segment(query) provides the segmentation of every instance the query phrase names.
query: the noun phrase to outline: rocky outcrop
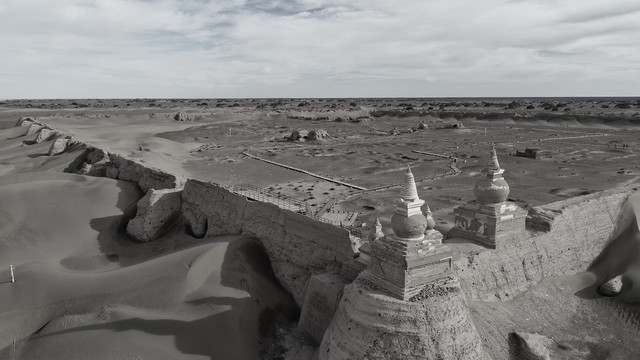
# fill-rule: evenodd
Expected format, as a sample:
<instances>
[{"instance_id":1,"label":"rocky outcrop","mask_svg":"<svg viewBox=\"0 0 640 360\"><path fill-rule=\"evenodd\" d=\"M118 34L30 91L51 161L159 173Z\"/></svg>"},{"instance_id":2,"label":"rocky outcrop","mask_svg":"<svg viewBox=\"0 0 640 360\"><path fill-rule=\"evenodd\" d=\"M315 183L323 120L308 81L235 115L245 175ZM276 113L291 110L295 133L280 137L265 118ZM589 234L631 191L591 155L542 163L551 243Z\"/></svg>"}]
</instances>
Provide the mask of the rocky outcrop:
<instances>
[{"instance_id":1,"label":"rocky outcrop","mask_svg":"<svg viewBox=\"0 0 640 360\"><path fill-rule=\"evenodd\" d=\"M55 140L54 141L49 149L48 154L50 156L58 155L59 154L63 153L66 149L69 142L69 138L59 138Z\"/></svg>"},{"instance_id":2,"label":"rocky outcrop","mask_svg":"<svg viewBox=\"0 0 640 360\"><path fill-rule=\"evenodd\" d=\"M182 196L182 214L187 226L196 237L213 236L242 233L250 235L260 240L268 254L277 277L294 296L299 305L303 303L308 280L312 274L327 273L339 273L342 263L352 258L356 250L352 245L351 239L348 231L278 207L272 204L252 201L215 184L190 179L185 184Z\"/></svg>"},{"instance_id":3,"label":"rocky outcrop","mask_svg":"<svg viewBox=\"0 0 640 360\"><path fill-rule=\"evenodd\" d=\"M54 137L58 133L53 130L45 127L40 130L37 135L34 141L36 143L40 143L46 141L48 141Z\"/></svg>"},{"instance_id":4,"label":"rocky outcrop","mask_svg":"<svg viewBox=\"0 0 640 360\"><path fill-rule=\"evenodd\" d=\"M529 360L551 360L549 350L546 348L554 341L542 335L519 332L515 332L513 335L516 341L515 352L516 359Z\"/></svg>"},{"instance_id":5,"label":"rocky outcrop","mask_svg":"<svg viewBox=\"0 0 640 360\"><path fill-rule=\"evenodd\" d=\"M623 286L622 275L617 276L612 278L607 281L601 285L600 285L598 289L598 293L603 296L612 297L617 296L621 291Z\"/></svg>"},{"instance_id":6,"label":"rocky outcrop","mask_svg":"<svg viewBox=\"0 0 640 360\"><path fill-rule=\"evenodd\" d=\"M470 315L465 298L457 282L430 284L413 301L403 301L389 296L373 288L371 284L359 277L352 284L345 286L344 295L335 316L326 332L318 352L320 360L364 359L486 359L480 338Z\"/></svg>"},{"instance_id":7,"label":"rocky outcrop","mask_svg":"<svg viewBox=\"0 0 640 360\"><path fill-rule=\"evenodd\" d=\"M126 232L135 239L142 242L146 242L154 240L162 236L168 225L172 223L172 220L178 217L180 213L181 193L181 189L165 189L159 190L151 189L138 201L137 208L137 213L134 219L130 220L127 225Z\"/></svg>"},{"instance_id":8,"label":"rocky outcrop","mask_svg":"<svg viewBox=\"0 0 640 360\"><path fill-rule=\"evenodd\" d=\"M532 285L549 276L574 274L585 270L619 230L617 226L624 204L631 192L619 190L596 193L546 205L531 212L529 216L539 214L540 218L532 219L529 223L548 223L543 227L550 229L546 232L530 232L523 229L522 235L507 246L498 250L482 250L464 253L454 263L457 273L467 297L472 299L489 300L509 299L526 290Z\"/></svg>"},{"instance_id":9,"label":"rocky outcrop","mask_svg":"<svg viewBox=\"0 0 640 360\"><path fill-rule=\"evenodd\" d=\"M189 121L193 120L189 117L189 115L183 112L179 112L174 115L174 120L177 121Z\"/></svg>"},{"instance_id":10,"label":"rocky outcrop","mask_svg":"<svg viewBox=\"0 0 640 360\"><path fill-rule=\"evenodd\" d=\"M15 126L18 127L25 127L29 126L35 122L36 122L35 118L31 117L20 117L16 123Z\"/></svg>"},{"instance_id":11,"label":"rocky outcrop","mask_svg":"<svg viewBox=\"0 0 640 360\"><path fill-rule=\"evenodd\" d=\"M37 122L31 122L29 126L26 133L26 136L34 135L35 134L46 126Z\"/></svg>"}]
</instances>

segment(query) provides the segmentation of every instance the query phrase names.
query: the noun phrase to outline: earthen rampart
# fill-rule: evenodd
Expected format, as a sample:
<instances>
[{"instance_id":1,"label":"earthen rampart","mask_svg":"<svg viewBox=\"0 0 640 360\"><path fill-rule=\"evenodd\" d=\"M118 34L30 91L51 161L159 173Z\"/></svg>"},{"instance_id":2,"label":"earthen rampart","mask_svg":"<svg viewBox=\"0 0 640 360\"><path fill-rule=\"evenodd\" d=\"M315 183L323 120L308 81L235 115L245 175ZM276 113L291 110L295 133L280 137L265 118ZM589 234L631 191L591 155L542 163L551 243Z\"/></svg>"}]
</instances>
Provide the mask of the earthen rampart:
<instances>
[{"instance_id":1,"label":"earthen rampart","mask_svg":"<svg viewBox=\"0 0 640 360\"><path fill-rule=\"evenodd\" d=\"M617 233L617 226L626 200L631 193L631 189L601 192L561 201L530 209L527 221L527 230L523 229L522 235L500 250L491 250L485 249L463 253L454 262L463 290L469 299L486 300L507 300L524 291L545 277L574 274L585 270Z\"/></svg>"},{"instance_id":2,"label":"earthen rampart","mask_svg":"<svg viewBox=\"0 0 640 360\"><path fill-rule=\"evenodd\" d=\"M273 204L251 200L217 184L191 179L187 180L161 170L151 168L103 149L85 145L86 149L65 171L97 176L104 176L136 183L145 192L167 189L182 193L176 205L190 232L197 237L204 237L235 234L249 234L260 240L269 255L275 274L301 305L304 300L305 289L310 276L319 273L338 273L342 264L353 257L357 250L357 245L347 230L279 207ZM158 236L161 225L175 216L175 211L154 210L151 206L173 209L173 205L167 206L159 202L150 201L144 196L145 206L138 209L138 216L132 221L140 226L127 226L128 233L141 241L149 241ZM157 228L149 228L148 224L157 224ZM153 220L145 216L154 216Z\"/></svg>"},{"instance_id":3,"label":"earthen rampart","mask_svg":"<svg viewBox=\"0 0 640 360\"><path fill-rule=\"evenodd\" d=\"M328 273L338 273L342 264L352 258L356 251L356 245L352 240L348 231L339 227L318 221L303 215L283 209L273 204L249 200L243 196L235 194L221 186L206 182L190 179L185 184L182 197L182 214L188 227L196 237L213 236L242 233L252 235L261 241L270 258L275 274L287 289L292 292L299 304L303 303L307 282L312 274Z\"/></svg>"}]
</instances>

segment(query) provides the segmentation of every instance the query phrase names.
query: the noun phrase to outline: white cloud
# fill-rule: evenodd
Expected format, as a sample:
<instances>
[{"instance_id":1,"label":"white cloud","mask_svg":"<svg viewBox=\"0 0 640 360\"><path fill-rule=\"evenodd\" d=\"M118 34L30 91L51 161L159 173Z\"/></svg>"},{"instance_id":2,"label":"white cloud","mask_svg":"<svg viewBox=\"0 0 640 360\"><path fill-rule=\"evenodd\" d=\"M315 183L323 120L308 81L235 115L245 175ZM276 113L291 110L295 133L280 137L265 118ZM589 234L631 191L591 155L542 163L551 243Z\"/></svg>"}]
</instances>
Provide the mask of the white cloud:
<instances>
[{"instance_id":1,"label":"white cloud","mask_svg":"<svg viewBox=\"0 0 640 360\"><path fill-rule=\"evenodd\" d=\"M95 97L356 96L481 96L638 95L640 51L636 44L640 37L639 6L634 1L612 0L604 4L596 0L540 1L472 0L460 1L306 0L236 1L176 0L4 0L0 8L0 43L6 56L0 58L2 78L9 86L0 87L0 97Z\"/></svg>"}]
</instances>

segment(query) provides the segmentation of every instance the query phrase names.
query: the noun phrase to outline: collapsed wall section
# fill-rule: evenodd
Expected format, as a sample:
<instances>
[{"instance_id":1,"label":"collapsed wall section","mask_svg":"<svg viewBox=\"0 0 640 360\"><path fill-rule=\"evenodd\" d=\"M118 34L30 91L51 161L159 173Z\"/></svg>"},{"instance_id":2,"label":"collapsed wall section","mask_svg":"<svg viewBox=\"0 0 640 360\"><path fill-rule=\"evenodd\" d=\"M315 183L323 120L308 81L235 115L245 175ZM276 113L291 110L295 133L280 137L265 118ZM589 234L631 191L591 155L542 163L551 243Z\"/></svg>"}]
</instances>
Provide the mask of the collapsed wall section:
<instances>
[{"instance_id":1,"label":"collapsed wall section","mask_svg":"<svg viewBox=\"0 0 640 360\"><path fill-rule=\"evenodd\" d=\"M218 185L191 179L185 183L182 195L182 214L187 226L196 237L213 236L244 233L253 236L261 241L271 261L275 274L282 283L294 296L299 305L303 304L307 284L311 275L322 273L339 273L342 263L351 259L357 250L352 242L348 231L281 208L273 204L249 200Z\"/></svg>"},{"instance_id":2,"label":"collapsed wall section","mask_svg":"<svg viewBox=\"0 0 640 360\"><path fill-rule=\"evenodd\" d=\"M541 281L544 277L573 274L586 270L591 263L618 232L617 227L627 198L631 194L631 190L618 190L601 192L557 202L531 209L527 221L529 231L522 230L522 235L503 249L463 253L454 262L461 285L469 299L486 300L505 300L525 291L532 285Z\"/></svg>"}]
</instances>

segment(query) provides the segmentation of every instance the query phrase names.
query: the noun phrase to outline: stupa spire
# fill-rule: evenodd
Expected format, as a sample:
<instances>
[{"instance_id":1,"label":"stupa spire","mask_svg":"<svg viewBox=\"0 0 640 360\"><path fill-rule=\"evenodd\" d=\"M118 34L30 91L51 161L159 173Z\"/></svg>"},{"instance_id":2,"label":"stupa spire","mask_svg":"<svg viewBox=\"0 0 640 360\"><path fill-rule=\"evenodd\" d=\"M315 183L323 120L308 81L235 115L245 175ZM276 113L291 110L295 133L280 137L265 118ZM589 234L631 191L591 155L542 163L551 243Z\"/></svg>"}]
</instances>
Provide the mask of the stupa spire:
<instances>
[{"instance_id":1,"label":"stupa spire","mask_svg":"<svg viewBox=\"0 0 640 360\"><path fill-rule=\"evenodd\" d=\"M490 158L485 168L485 171L491 173L495 173L500 171L500 166L497 157L496 151L494 146L492 146L490 157Z\"/></svg>"},{"instance_id":2,"label":"stupa spire","mask_svg":"<svg viewBox=\"0 0 640 360\"><path fill-rule=\"evenodd\" d=\"M414 177L411 171L410 166L407 166L404 176L404 181L401 196L403 200L411 202L419 199L416 186Z\"/></svg>"}]
</instances>

